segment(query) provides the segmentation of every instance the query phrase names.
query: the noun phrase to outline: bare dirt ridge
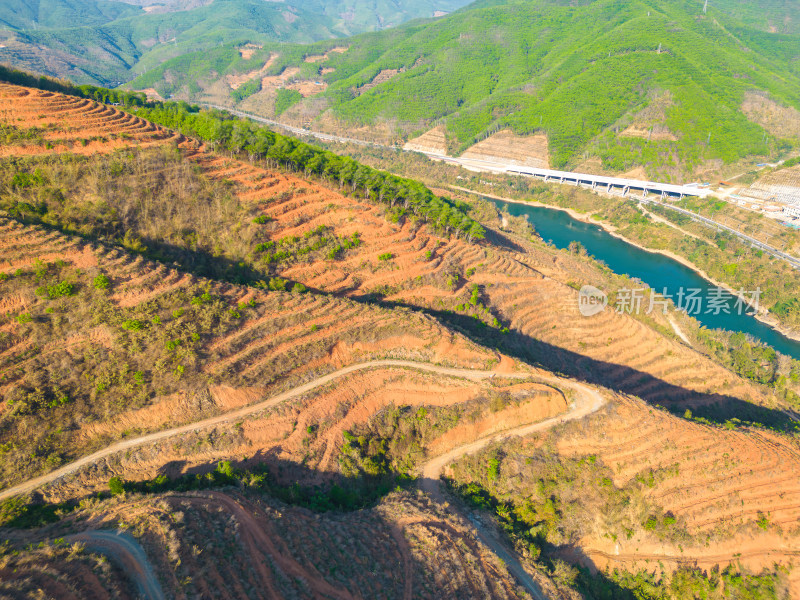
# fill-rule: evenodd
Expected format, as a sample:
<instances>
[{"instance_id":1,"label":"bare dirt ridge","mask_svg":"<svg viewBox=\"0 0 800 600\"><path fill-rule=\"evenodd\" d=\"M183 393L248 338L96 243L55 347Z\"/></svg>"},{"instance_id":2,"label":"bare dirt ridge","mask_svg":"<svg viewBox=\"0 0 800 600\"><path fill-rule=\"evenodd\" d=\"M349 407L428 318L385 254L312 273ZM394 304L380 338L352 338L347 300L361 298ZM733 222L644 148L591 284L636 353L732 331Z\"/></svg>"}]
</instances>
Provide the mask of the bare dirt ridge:
<instances>
[{"instance_id":1,"label":"bare dirt ridge","mask_svg":"<svg viewBox=\"0 0 800 600\"><path fill-rule=\"evenodd\" d=\"M313 513L304 508L285 504L270 497L228 489L216 491L173 492L141 496L120 496L84 510L70 520L93 527L93 531L116 531L119 523L136 523L136 536L150 561L167 597L184 598L332 598L417 598L428 600L443 598L529 598L499 558L476 539L474 527L449 507L438 504L418 490L393 491L373 507L355 511ZM47 545L44 550L34 549L6 567L6 572L37 559L52 573L53 561L41 560L47 556ZM105 587L137 596L126 574L114 568L117 585ZM108 593L60 595L43 586L52 598L108 598ZM63 546L62 556L89 548L74 543ZM91 549L92 558L99 553Z\"/></svg>"}]
</instances>

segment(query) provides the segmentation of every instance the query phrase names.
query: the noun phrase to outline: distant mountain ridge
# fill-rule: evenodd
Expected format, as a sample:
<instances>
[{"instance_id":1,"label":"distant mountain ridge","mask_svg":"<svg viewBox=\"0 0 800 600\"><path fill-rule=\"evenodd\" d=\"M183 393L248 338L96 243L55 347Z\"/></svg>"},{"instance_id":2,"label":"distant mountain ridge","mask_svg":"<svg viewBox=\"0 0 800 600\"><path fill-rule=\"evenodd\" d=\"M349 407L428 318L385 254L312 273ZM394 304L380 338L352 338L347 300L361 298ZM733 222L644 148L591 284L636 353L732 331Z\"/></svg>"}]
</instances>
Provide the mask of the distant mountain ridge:
<instances>
[{"instance_id":1,"label":"distant mountain ridge","mask_svg":"<svg viewBox=\"0 0 800 600\"><path fill-rule=\"evenodd\" d=\"M782 16L785 6L799 4L766 0L746 5L733 0L711 1L706 15L702 0L633 1L595 0L578 4L552 0L482 0L434 22L409 23L394 29L367 34L336 42L349 49L309 66L307 57L324 53L331 43L302 46L265 46L261 58L272 56L265 76L286 74L320 83L320 88L288 110L284 117L320 125L334 121L342 128L363 127L390 129L397 138L408 139L436 126L444 128L449 152L458 153L496 132L507 128L519 135L547 134L553 167L601 168L620 173L643 165L650 174L679 178L754 156L779 156L798 144L790 129L768 123L749 100L755 94L790 118L800 120L800 35L772 33L760 27ZM168 61L132 84L162 85L166 91L199 99L219 96L223 90L208 68L202 90L190 90L181 78L181 67ZM212 55L180 58L184 63L194 60L192 82ZM269 106L269 101L256 102L263 90L246 101L248 110ZM247 73L242 64L232 62L219 74ZM762 8L756 27L741 20L756 11L753 6Z\"/></svg>"},{"instance_id":2,"label":"distant mountain ridge","mask_svg":"<svg viewBox=\"0 0 800 600\"><path fill-rule=\"evenodd\" d=\"M463 4L465 0L413 0L409 2L353 0L294 2L266 2L262 0L131 0L127 2L108 0L9 0L0 4L0 61L48 75L68 78L78 83L117 85L159 65L163 61L189 52L204 51L230 42L287 42L304 43L334 38L394 26L413 18L433 16L436 10L450 11Z\"/></svg>"}]
</instances>

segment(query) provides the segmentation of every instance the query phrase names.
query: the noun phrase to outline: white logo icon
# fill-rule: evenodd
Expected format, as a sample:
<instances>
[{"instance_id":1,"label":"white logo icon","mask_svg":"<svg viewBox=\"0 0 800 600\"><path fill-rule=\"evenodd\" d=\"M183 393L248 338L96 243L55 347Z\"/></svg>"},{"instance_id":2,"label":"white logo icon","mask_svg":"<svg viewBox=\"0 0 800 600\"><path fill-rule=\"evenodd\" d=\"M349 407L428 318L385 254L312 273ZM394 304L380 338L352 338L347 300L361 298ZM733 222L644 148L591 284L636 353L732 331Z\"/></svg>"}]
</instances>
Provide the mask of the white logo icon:
<instances>
[{"instance_id":1,"label":"white logo icon","mask_svg":"<svg viewBox=\"0 0 800 600\"><path fill-rule=\"evenodd\" d=\"M608 298L605 292L593 286L585 285L579 290L579 310L582 315L586 317L590 317L600 313L604 310L608 302Z\"/></svg>"}]
</instances>

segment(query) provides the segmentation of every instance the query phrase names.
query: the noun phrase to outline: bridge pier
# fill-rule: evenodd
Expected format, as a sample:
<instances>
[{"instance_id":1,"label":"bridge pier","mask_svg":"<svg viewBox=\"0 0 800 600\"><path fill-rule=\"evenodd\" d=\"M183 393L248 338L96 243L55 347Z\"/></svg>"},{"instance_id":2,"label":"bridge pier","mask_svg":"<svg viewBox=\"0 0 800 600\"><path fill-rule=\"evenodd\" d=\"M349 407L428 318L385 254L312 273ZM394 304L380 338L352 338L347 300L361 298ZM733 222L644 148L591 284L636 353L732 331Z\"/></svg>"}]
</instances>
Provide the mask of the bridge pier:
<instances>
[{"instance_id":1,"label":"bridge pier","mask_svg":"<svg viewBox=\"0 0 800 600\"><path fill-rule=\"evenodd\" d=\"M623 189L622 196L625 197L626 197L628 192L630 188L627 186L626 185Z\"/></svg>"}]
</instances>

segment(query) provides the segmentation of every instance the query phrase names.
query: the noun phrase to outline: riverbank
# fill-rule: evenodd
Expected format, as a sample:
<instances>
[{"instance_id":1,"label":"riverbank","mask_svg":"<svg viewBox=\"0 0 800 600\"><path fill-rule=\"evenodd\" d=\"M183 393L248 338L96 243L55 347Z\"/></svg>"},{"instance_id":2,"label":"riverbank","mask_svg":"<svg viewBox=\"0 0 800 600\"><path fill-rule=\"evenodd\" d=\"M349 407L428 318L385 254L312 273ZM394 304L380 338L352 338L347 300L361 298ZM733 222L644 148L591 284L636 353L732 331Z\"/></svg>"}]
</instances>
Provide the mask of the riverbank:
<instances>
[{"instance_id":1,"label":"riverbank","mask_svg":"<svg viewBox=\"0 0 800 600\"><path fill-rule=\"evenodd\" d=\"M740 294L729 285L714 278L684 257L677 254L667 249L655 249L645 246L622 235L614 225L605 221L592 218L594 213L581 213L571 208L554 205L537 201L518 200L488 193L479 192L458 186L448 186L454 190L474 194L502 202L561 211L567 214L575 220L596 225L603 229L607 234L641 250L653 254L657 254L667 257L689 269L714 286L724 289L733 296L739 298L752 308L750 299ZM791 340L800 342L800 332L789 329L779 322L766 308L759 306L754 315L755 319L787 338ZM681 230L670 223L665 223L679 230Z\"/></svg>"}]
</instances>

